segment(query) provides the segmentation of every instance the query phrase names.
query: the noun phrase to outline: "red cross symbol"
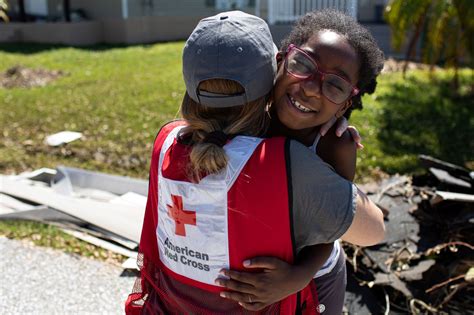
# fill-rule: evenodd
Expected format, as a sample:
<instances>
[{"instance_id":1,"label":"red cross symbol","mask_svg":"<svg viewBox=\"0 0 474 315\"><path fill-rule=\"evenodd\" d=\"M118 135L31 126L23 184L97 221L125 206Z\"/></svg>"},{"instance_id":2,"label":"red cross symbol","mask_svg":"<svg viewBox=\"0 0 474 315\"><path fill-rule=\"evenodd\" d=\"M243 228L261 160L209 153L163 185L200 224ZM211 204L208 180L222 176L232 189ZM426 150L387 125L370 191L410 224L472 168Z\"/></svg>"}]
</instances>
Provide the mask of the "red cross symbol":
<instances>
[{"instance_id":1,"label":"red cross symbol","mask_svg":"<svg viewBox=\"0 0 474 315\"><path fill-rule=\"evenodd\" d=\"M196 225L196 215L195 211L183 210L183 202L181 196L171 195L173 204L173 206L167 205L168 210L168 214L175 222L176 226L175 230L175 234L183 236L186 236L185 225L186 224L192 225Z\"/></svg>"}]
</instances>

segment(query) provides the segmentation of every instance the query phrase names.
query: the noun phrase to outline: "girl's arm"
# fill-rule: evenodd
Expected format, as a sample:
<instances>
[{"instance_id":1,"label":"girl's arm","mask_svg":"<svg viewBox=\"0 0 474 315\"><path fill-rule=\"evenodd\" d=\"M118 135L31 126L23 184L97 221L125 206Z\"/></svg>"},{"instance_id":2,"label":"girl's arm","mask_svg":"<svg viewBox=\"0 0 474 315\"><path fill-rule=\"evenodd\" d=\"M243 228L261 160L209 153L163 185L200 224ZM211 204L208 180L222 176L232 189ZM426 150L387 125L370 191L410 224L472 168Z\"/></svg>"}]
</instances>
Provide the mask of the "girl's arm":
<instances>
[{"instance_id":1,"label":"girl's arm","mask_svg":"<svg viewBox=\"0 0 474 315\"><path fill-rule=\"evenodd\" d=\"M356 167L357 149L357 144L353 139L349 131L347 129L339 138L336 134L336 126L333 126L326 134L325 136L321 138L317 146L317 153L321 158L323 160L334 168L337 174L350 181L354 181Z\"/></svg>"},{"instance_id":2,"label":"girl's arm","mask_svg":"<svg viewBox=\"0 0 474 315\"><path fill-rule=\"evenodd\" d=\"M341 239L355 245L366 246L375 245L383 239L385 231L383 215L379 208L362 192L358 189L358 194L356 210L352 224ZM355 174L357 146L347 129L340 138L336 137L335 126L333 126L324 137L322 137L317 147L317 152L320 157L334 168L337 173L348 180L353 181Z\"/></svg>"},{"instance_id":3,"label":"girl's arm","mask_svg":"<svg viewBox=\"0 0 474 315\"><path fill-rule=\"evenodd\" d=\"M385 230L383 214L381 210L362 192L358 190L356 210L352 223L346 232L342 235L341 239L355 245L364 246L369 246L374 245L382 241L385 234Z\"/></svg>"}]
</instances>

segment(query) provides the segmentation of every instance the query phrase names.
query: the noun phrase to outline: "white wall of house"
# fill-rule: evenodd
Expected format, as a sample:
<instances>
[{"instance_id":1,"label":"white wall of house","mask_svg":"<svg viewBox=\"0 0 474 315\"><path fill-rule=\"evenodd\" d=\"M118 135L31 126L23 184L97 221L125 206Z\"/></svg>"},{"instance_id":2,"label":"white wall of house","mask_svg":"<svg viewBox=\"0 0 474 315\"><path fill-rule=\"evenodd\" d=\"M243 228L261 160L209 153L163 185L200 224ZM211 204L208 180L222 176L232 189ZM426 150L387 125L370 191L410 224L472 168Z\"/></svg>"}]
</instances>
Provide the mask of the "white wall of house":
<instances>
[{"instance_id":1,"label":"white wall of house","mask_svg":"<svg viewBox=\"0 0 474 315\"><path fill-rule=\"evenodd\" d=\"M354 17L357 17L358 0L259 0L260 6L265 8L265 15L260 13L261 17L265 18L270 25L289 23L293 22L308 12L316 10L320 10L328 8L336 9L344 12Z\"/></svg>"},{"instance_id":2,"label":"white wall of house","mask_svg":"<svg viewBox=\"0 0 474 315\"><path fill-rule=\"evenodd\" d=\"M187 37L200 19L230 9L239 9L246 12L258 15L274 23L270 28L277 44L287 35L291 27L291 22L309 10L318 9L336 4L340 6L354 3L358 5L357 16L361 22L374 22L374 17L378 10L385 5L388 0L70 0L71 11L81 9L90 21L66 23L0 23L0 42L30 42L57 43L77 45L90 45L103 42L108 43L116 43L133 44L175 40L182 40ZM25 0L26 9L42 16L46 9L49 17L61 19L64 15L63 0ZM385 25L374 25L376 37L381 38L388 48L390 36ZM12 11L18 13L18 0L8 0Z\"/></svg>"},{"instance_id":3,"label":"white wall of house","mask_svg":"<svg viewBox=\"0 0 474 315\"><path fill-rule=\"evenodd\" d=\"M218 12L236 9L248 12L254 13L254 6L249 6L250 0L168 0L128 0L129 17L150 16L198 16L203 17L218 13Z\"/></svg>"}]
</instances>

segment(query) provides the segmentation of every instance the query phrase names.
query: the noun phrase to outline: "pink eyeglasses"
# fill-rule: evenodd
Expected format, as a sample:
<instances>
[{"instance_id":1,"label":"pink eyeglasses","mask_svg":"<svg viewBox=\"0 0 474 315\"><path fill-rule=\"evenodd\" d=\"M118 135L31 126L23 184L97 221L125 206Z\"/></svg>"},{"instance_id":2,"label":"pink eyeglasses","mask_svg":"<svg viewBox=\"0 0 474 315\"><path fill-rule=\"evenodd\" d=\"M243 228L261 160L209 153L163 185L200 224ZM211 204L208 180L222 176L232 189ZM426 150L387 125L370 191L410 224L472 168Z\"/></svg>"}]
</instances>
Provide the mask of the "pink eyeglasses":
<instances>
[{"instance_id":1,"label":"pink eyeglasses","mask_svg":"<svg viewBox=\"0 0 474 315\"><path fill-rule=\"evenodd\" d=\"M320 71L317 63L310 55L300 48L292 44L290 44L286 52L285 61L284 65L286 72L296 78L304 80L309 80L314 79L318 74L321 84L320 88L323 95L332 102L336 104L340 104L359 93L359 89L351 84L349 81L336 74Z\"/></svg>"}]
</instances>

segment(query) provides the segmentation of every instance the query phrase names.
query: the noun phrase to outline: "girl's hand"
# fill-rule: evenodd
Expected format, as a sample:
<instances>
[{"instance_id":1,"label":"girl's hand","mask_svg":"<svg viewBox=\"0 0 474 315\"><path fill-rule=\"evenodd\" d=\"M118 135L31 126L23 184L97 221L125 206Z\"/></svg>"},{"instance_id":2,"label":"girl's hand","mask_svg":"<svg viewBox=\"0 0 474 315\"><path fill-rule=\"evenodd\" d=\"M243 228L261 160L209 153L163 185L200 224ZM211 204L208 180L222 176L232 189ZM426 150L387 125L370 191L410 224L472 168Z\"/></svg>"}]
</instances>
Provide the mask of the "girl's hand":
<instances>
[{"instance_id":1,"label":"girl's hand","mask_svg":"<svg viewBox=\"0 0 474 315\"><path fill-rule=\"evenodd\" d=\"M361 137L358 131L355 126L349 126L348 123L347 119L343 116L337 119L334 117L326 123L325 124L321 126L320 131L321 136L324 136L331 128L335 123L336 125L336 129L335 133L339 138L347 129L356 143L357 147L357 149L363 149L364 147L361 143Z\"/></svg>"},{"instance_id":2,"label":"girl's hand","mask_svg":"<svg viewBox=\"0 0 474 315\"><path fill-rule=\"evenodd\" d=\"M256 273L234 271L222 269L221 273L231 279L227 279L220 278L216 279L216 284L220 285L232 291L221 292L221 297L233 300L239 303L243 308L253 311L258 311L284 298L301 290L311 281L298 266L294 266L274 257L258 257L244 262L244 267L249 268L258 268L263 270Z\"/></svg>"}]
</instances>

